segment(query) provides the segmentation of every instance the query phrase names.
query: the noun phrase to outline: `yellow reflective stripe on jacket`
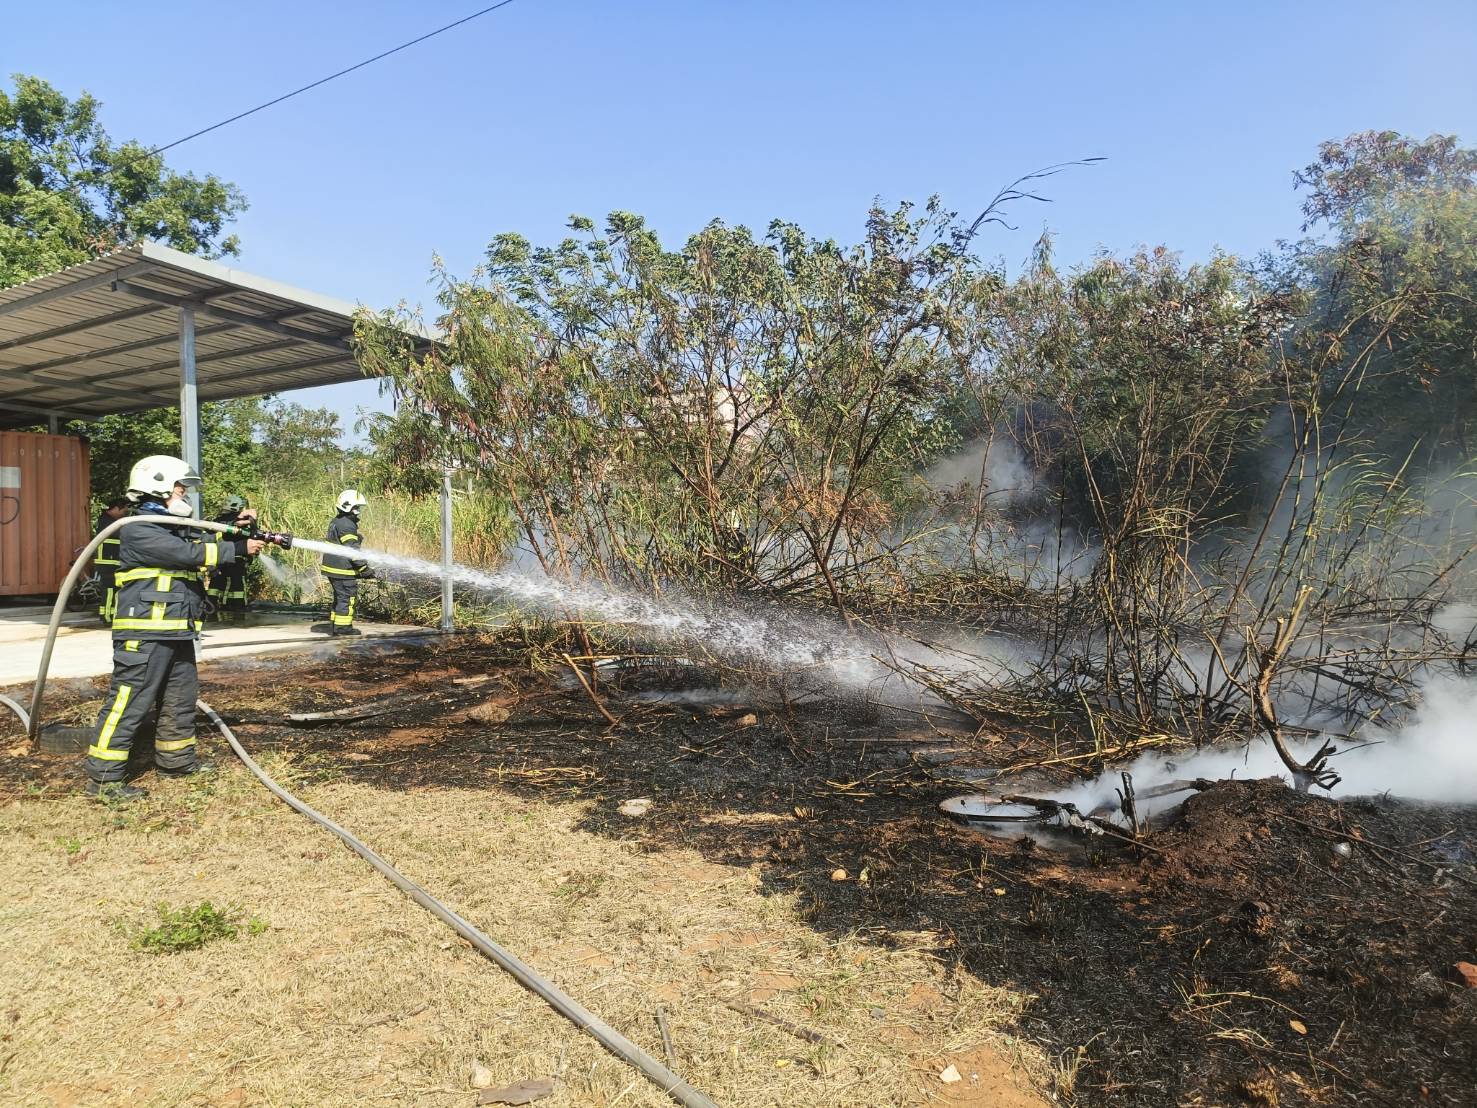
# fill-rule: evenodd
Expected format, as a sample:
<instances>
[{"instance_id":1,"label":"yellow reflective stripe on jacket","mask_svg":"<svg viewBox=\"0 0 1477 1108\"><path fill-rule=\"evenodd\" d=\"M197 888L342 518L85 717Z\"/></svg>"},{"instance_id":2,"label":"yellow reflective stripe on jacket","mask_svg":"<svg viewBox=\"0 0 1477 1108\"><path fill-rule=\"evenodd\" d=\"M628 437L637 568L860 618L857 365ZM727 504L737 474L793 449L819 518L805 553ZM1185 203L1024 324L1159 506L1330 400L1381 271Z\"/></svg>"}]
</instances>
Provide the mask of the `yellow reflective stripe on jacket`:
<instances>
[{"instance_id":1,"label":"yellow reflective stripe on jacket","mask_svg":"<svg viewBox=\"0 0 1477 1108\"><path fill-rule=\"evenodd\" d=\"M216 566L219 562L220 548L219 543L212 542L204 544L204 567L211 567Z\"/></svg>"},{"instance_id":2,"label":"yellow reflective stripe on jacket","mask_svg":"<svg viewBox=\"0 0 1477 1108\"><path fill-rule=\"evenodd\" d=\"M115 616L112 625L114 630L133 631L163 631L199 629L203 626L201 621L192 621L188 619L166 619L162 617L161 605L155 605L156 613L147 618Z\"/></svg>"},{"instance_id":3,"label":"yellow reflective stripe on jacket","mask_svg":"<svg viewBox=\"0 0 1477 1108\"><path fill-rule=\"evenodd\" d=\"M116 584L120 585L137 580L142 580L152 577L159 578L161 591L169 591L172 580L177 578L183 580L199 580L201 576L199 572L192 570L163 569L158 567L137 567L120 571L115 577Z\"/></svg>"},{"instance_id":4,"label":"yellow reflective stripe on jacket","mask_svg":"<svg viewBox=\"0 0 1477 1108\"><path fill-rule=\"evenodd\" d=\"M116 751L110 749L110 743L131 695L132 689L128 684L121 684L95 742L89 749L89 754L100 759L115 761L126 761L128 757L128 750Z\"/></svg>"},{"instance_id":5,"label":"yellow reflective stripe on jacket","mask_svg":"<svg viewBox=\"0 0 1477 1108\"><path fill-rule=\"evenodd\" d=\"M150 615L146 617L115 617L113 624L114 630L203 630L203 619L173 618L166 618L165 614L168 608L168 603L161 601L152 602Z\"/></svg>"},{"instance_id":6,"label":"yellow reflective stripe on jacket","mask_svg":"<svg viewBox=\"0 0 1477 1108\"><path fill-rule=\"evenodd\" d=\"M361 541L360 535L354 534L347 534L342 536L341 536L339 540L341 544L350 543L356 543Z\"/></svg>"},{"instance_id":7,"label":"yellow reflective stripe on jacket","mask_svg":"<svg viewBox=\"0 0 1477 1108\"><path fill-rule=\"evenodd\" d=\"M348 576L354 577L358 576L358 572L351 568L340 568L323 565L320 570L325 574Z\"/></svg>"}]
</instances>

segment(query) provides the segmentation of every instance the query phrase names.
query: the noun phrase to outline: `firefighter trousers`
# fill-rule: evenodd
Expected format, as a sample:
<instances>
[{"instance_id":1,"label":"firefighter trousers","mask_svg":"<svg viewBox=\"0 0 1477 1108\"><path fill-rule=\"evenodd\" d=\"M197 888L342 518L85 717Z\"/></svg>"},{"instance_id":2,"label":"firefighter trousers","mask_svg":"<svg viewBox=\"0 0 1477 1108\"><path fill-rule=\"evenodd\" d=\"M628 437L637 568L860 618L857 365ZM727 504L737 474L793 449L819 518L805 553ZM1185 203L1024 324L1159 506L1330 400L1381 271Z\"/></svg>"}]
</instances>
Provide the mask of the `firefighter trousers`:
<instances>
[{"instance_id":1,"label":"firefighter trousers","mask_svg":"<svg viewBox=\"0 0 1477 1108\"><path fill-rule=\"evenodd\" d=\"M225 612L242 612L246 610L247 604L245 581L245 565L234 562L211 570L209 594L218 614Z\"/></svg>"},{"instance_id":2,"label":"firefighter trousers","mask_svg":"<svg viewBox=\"0 0 1477 1108\"><path fill-rule=\"evenodd\" d=\"M129 752L137 735L155 731L155 765L168 772L189 769L197 760L195 721L198 680L194 639L165 640L115 640L112 682L86 760L86 772L93 781L101 783L124 780L128 766Z\"/></svg>"},{"instance_id":3,"label":"firefighter trousers","mask_svg":"<svg viewBox=\"0 0 1477 1108\"><path fill-rule=\"evenodd\" d=\"M349 577L331 576L329 579L333 596L333 605L331 615L331 623L335 631L352 627L357 593L359 584L357 579Z\"/></svg>"}]
</instances>

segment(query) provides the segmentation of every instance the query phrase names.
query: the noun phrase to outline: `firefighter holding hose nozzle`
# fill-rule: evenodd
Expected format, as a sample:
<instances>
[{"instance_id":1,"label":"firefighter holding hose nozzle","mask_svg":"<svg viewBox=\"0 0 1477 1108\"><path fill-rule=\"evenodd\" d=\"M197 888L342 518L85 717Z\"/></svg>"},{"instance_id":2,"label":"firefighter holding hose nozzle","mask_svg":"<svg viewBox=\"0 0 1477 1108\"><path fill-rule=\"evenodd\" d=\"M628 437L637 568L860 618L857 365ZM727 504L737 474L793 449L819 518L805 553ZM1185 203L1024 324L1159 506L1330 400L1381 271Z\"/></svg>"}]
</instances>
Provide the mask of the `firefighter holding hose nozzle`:
<instances>
[{"instance_id":1,"label":"firefighter holding hose nozzle","mask_svg":"<svg viewBox=\"0 0 1477 1108\"><path fill-rule=\"evenodd\" d=\"M373 579L374 573L366 560L353 554L362 544L360 529L360 515L367 501L356 489L344 489L336 502L337 514L328 527L325 542L343 549L344 553L322 554L321 571L328 578L333 596L330 632L334 635L352 635L360 633L352 626L359 580Z\"/></svg>"},{"instance_id":2,"label":"firefighter holding hose nozzle","mask_svg":"<svg viewBox=\"0 0 1477 1108\"><path fill-rule=\"evenodd\" d=\"M209 595L215 606L216 619L223 622L238 622L244 620L247 609L246 583L245 579L247 563L250 557L246 550L247 538L234 538L236 555L233 560L211 571L209 583ZM215 522L251 530L256 526L257 514L244 496L234 495L227 499L223 511L215 517Z\"/></svg>"},{"instance_id":3,"label":"firefighter holding hose nozzle","mask_svg":"<svg viewBox=\"0 0 1477 1108\"><path fill-rule=\"evenodd\" d=\"M231 564L237 554L233 540L199 539L176 527L132 525L121 530L116 578L117 598L113 622L113 677L85 764L88 795L128 801L146 793L126 781L131 743L147 723L155 720L155 764L161 775L187 777L209 767L198 759L195 728L198 675L195 650L206 602L201 571ZM157 455L141 459L130 472L128 496L137 514L189 518L193 511L186 492L200 485L200 477L189 464L177 458ZM254 556L265 545L261 539L247 539L246 552Z\"/></svg>"}]
</instances>

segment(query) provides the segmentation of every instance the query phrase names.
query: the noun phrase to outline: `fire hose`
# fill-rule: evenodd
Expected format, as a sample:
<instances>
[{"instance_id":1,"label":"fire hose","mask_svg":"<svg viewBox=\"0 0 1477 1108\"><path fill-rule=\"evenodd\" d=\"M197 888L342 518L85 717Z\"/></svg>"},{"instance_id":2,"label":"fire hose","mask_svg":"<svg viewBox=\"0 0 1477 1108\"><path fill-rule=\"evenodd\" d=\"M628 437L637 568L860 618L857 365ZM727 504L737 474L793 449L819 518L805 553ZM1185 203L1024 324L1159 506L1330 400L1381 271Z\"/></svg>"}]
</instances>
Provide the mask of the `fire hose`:
<instances>
[{"instance_id":1,"label":"fire hose","mask_svg":"<svg viewBox=\"0 0 1477 1108\"><path fill-rule=\"evenodd\" d=\"M272 793L290 807L331 833L401 890L571 1022L594 1037L606 1049L641 1072L677 1102L691 1108L717 1108L716 1103L591 1012L415 883L354 835L286 790L251 758L224 720L202 699L196 705L218 729L240 761ZM104 540L128 525L147 523L214 531L234 537L257 538L290 549L291 534L262 531L188 518L151 515L121 518L100 531L78 556L60 590L49 625L28 713L14 700L0 693L0 702L16 714L33 740L39 732L43 697L52 651L68 598L82 568Z\"/></svg>"}]
</instances>

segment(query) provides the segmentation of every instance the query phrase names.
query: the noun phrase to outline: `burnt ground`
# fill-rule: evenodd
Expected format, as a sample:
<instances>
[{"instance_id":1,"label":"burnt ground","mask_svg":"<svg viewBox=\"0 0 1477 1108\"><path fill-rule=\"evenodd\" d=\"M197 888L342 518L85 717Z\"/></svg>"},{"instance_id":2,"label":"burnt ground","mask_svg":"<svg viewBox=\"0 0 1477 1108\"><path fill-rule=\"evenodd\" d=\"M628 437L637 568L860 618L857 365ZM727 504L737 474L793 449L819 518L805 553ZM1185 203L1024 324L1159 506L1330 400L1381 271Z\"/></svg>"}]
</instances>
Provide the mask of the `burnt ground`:
<instances>
[{"instance_id":1,"label":"burnt ground","mask_svg":"<svg viewBox=\"0 0 1477 1108\"><path fill-rule=\"evenodd\" d=\"M1019 1030L1077 1072L1070 1102L1086 1105L1469 1105L1477 1103L1477 991L1452 983L1453 963L1477 958L1477 809L1415 805L1388 797L1333 801L1294 793L1276 781L1231 782L1194 796L1139 848L1098 842L1085 849L989 838L940 818L936 802L965 790L931 771L928 744L950 736L905 717L878 718L824 703L743 713L637 702L623 689L601 684L600 697L621 725L609 726L577 683L532 672L496 643L459 640L387 654L362 650L332 660L209 671L203 692L251 750L292 752L307 764L391 791L484 786L521 795L593 800L584 828L627 842L698 849L713 862L761 865L770 888L804 894L811 925L824 934L862 934L880 945L930 934L940 960L1032 996ZM0 757L0 795L67 787L77 777L71 760ZM370 719L287 727L286 712L329 711L391 696L405 697ZM101 699L102 681L55 690L51 718L85 718ZM636 821L617 813L620 802L652 797L649 814Z\"/></svg>"}]
</instances>

